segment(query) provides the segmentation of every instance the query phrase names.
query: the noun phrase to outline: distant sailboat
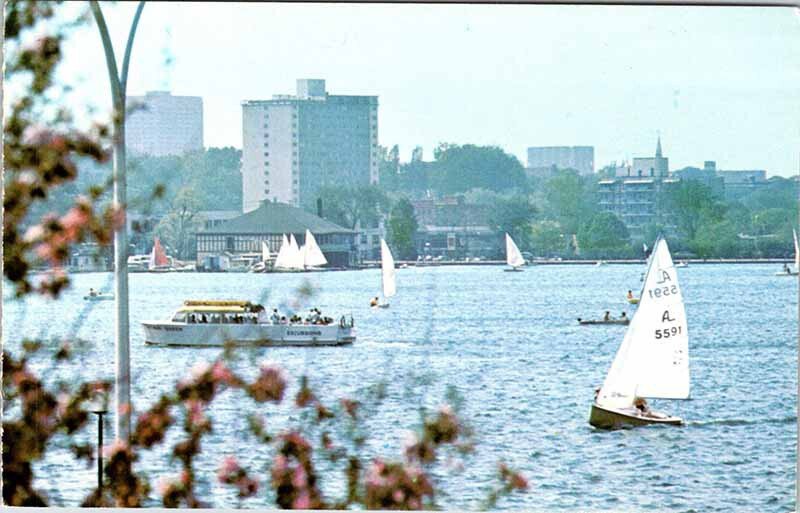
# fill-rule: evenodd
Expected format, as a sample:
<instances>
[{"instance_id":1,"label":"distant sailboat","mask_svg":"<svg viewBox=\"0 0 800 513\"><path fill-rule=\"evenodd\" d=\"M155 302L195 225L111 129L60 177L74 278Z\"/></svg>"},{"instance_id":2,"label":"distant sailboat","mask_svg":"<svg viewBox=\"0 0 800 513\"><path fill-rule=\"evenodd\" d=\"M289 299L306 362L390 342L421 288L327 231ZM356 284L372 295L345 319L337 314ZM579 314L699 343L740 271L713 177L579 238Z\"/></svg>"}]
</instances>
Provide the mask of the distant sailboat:
<instances>
[{"instance_id":1,"label":"distant sailboat","mask_svg":"<svg viewBox=\"0 0 800 513\"><path fill-rule=\"evenodd\" d=\"M162 272L170 270L170 262L162 246L158 237L155 237L153 247L148 264L148 270L155 272Z\"/></svg>"},{"instance_id":2,"label":"distant sailboat","mask_svg":"<svg viewBox=\"0 0 800 513\"><path fill-rule=\"evenodd\" d=\"M381 265L382 287L382 291L384 299L384 303L374 303L373 306L381 308L389 308L388 298L393 297L396 293L395 263L389 247L383 239L381 239Z\"/></svg>"},{"instance_id":3,"label":"distant sailboat","mask_svg":"<svg viewBox=\"0 0 800 513\"><path fill-rule=\"evenodd\" d=\"M270 250L266 242L262 241L261 246L262 248L261 261L255 262L250 268L250 272L266 272L268 264L271 258Z\"/></svg>"},{"instance_id":4,"label":"distant sailboat","mask_svg":"<svg viewBox=\"0 0 800 513\"><path fill-rule=\"evenodd\" d=\"M522 271L519 267L524 266L525 261L517 246L508 233L505 234L506 250L506 262L509 267L503 270L507 272Z\"/></svg>"},{"instance_id":5,"label":"distant sailboat","mask_svg":"<svg viewBox=\"0 0 800 513\"><path fill-rule=\"evenodd\" d=\"M310 268L322 266L328 264L327 260L316 241L312 233L307 228L305 235L305 242L300 251L300 255L302 256L302 268L306 270Z\"/></svg>"},{"instance_id":6,"label":"distant sailboat","mask_svg":"<svg viewBox=\"0 0 800 513\"><path fill-rule=\"evenodd\" d=\"M273 267L278 270L286 270L291 269L292 257L292 248L289 240L285 234L282 236L282 242L277 255Z\"/></svg>"},{"instance_id":7,"label":"distant sailboat","mask_svg":"<svg viewBox=\"0 0 800 513\"><path fill-rule=\"evenodd\" d=\"M683 421L678 417L650 411L642 398L688 399L690 391L690 384L687 323L681 290L678 283L677 276L666 241L659 237L653 248L638 309L635 313L604 382L597 394L591 409L589 423L596 427L609 429L654 424L680 425Z\"/></svg>"},{"instance_id":8,"label":"distant sailboat","mask_svg":"<svg viewBox=\"0 0 800 513\"><path fill-rule=\"evenodd\" d=\"M775 274L777 275L782 276L792 276L797 275L800 270L800 247L798 244L797 232L793 229L793 237L795 253L794 258L794 265L795 269L793 271L788 265L784 264L784 270Z\"/></svg>"}]
</instances>

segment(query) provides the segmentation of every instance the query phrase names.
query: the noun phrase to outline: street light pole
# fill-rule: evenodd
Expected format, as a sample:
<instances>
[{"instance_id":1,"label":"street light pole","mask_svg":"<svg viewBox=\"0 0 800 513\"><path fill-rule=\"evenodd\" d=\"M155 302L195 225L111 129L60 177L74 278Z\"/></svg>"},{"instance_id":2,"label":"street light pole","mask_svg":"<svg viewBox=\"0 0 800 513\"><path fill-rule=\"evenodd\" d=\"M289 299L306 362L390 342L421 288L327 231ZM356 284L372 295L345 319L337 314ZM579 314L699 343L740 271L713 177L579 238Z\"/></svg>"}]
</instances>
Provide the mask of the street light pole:
<instances>
[{"instance_id":1,"label":"street light pole","mask_svg":"<svg viewBox=\"0 0 800 513\"><path fill-rule=\"evenodd\" d=\"M128 442L130 438L132 405L130 395L130 355L127 256L126 185L125 124L126 110L126 89L129 64L135 34L144 5L144 1L139 2L129 33L124 55L121 76L118 72L113 47L102 11L98 2L93 0L90 4L102 41L109 75L113 107L112 129L113 151L113 203L115 210L121 213L121 225L116 228L114 234L114 264L116 313L115 318L116 336L115 345L116 349L115 424L115 438Z\"/></svg>"}]
</instances>

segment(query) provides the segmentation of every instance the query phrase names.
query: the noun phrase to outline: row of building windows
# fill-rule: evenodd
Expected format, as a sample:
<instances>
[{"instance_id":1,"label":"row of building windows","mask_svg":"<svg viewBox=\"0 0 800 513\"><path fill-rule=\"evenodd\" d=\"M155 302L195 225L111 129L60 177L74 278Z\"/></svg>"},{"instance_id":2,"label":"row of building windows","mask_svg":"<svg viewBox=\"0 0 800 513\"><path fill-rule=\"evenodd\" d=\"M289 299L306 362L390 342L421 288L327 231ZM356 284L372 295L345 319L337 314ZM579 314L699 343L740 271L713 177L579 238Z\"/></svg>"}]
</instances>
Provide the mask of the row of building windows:
<instances>
[{"instance_id":1,"label":"row of building windows","mask_svg":"<svg viewBox=\"0 0 800 513\"><path fill-rule=\"evenodd\" d=\"M279 250L283 240L283 234L251 235L209 235L198 234L197 243L197 250L201 252L221 252L225 251L236 252L261 252L261 243L266 242L271 252L275 253ZM352 243L353 235L343 234L322 234L314 236L320 246L332 245L348 245ZM304 234L294 234L299 244L304 244Z\"/></svg>"}]
</instances>

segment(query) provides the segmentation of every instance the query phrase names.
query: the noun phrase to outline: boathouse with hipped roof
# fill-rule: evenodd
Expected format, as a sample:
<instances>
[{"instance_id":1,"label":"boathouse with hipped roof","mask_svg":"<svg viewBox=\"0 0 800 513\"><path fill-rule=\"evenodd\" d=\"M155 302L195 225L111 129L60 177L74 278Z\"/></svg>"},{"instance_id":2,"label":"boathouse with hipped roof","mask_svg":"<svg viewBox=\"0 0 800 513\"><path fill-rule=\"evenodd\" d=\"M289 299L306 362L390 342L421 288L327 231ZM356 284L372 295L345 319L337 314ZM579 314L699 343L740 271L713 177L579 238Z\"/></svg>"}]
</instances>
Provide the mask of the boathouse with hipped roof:
<instances>
[{"instance_id":1,"label":"boathouse with hipped roof","mask_svg":"<svg viewBox=\"0 0 800 513\"><path fill-rule=\"evenodd\" d=\"M327 259L329 267L349 267L355 265L357 256L356 239L357 233L304 210L284 203L263 201L259 208L223 222L216 226L197 232L196 237L197 261L198 267L206 267L210 258L220 257L235 258L244 255L261 253L262 242L266 242L273 257L279 251L284 235L293 234L299 245L305 244L305 230L310 231Z\"/></svg>"}]
</instances>

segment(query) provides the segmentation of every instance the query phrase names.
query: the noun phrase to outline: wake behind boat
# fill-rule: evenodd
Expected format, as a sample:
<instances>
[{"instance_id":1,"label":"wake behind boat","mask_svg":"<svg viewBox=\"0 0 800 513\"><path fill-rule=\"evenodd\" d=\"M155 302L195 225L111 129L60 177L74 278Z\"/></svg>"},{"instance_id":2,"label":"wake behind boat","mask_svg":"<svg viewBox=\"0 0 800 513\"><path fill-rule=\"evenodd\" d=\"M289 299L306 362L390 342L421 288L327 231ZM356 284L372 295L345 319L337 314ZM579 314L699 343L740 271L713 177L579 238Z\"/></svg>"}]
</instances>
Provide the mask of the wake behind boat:
<instances>
[{"instance_id":1,"label":"wake behind boat","mask_svg":"<svg viewBox=\"0 0 800 513\"><path fill-rule=\"evenodd\" d=\"M650 410L644 398L688 399L690 390L687 322L681 291L677 279L677 275L665 239L658 238L651 255L639 306L619 348L602 387L598 389L590 413L589 423L594 427L608 429L655 424L680 425L683 419Z\"/></svg>"},{"instance_id":2,"label":"wake behind boat","mask_svg":"<svg viewBox=\"0 0 800 513\"><path fill-rule=\"evenodd\" d=\"M351 344L356 340L353 318L340 317L338 321L321 315L316 311L304 321L295 315L291 321L278 315L276 309L269 317L262 305L245 301L228 301L211 300L207 301L185 301L183 306L176 311L171 319L162 321L142 321L146 344L177 346L221 346L227 343L260 346L331 346Z\"/></svg>"}]
</instances>

